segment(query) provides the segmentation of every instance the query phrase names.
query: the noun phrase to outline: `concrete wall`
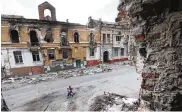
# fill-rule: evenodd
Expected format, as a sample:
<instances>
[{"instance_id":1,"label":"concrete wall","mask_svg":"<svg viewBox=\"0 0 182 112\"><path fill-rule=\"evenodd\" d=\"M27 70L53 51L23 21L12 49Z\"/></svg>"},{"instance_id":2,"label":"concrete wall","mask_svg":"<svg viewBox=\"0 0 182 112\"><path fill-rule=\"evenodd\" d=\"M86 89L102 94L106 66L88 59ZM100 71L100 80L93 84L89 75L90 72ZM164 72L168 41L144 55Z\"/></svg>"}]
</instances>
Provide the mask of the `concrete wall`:
<instances>
[{"instance_id":1,"label":"concrete wall","mask_svg":"<svg viewBox=\"0 0 182 112\"><path fill-rule=\"evenodd\" d=\"M32 53L27 49L20 49L16 48L18 49L1 49L1 62L2 66L6 67L5 68L5 71L7 75L12 75L12 76L16 75L17 76L22 76L36 74L40 74L44 73L43 66L43 59L41 54L39 51L40 61L38 62L33 62ZM23 63L21 64L16 64L15 61L13 51L22 51L22 53Z\"/></svg>"},{"instance_id":2,"label":"concrete wall","mask_svg":"<svg viewBox=\"0 0 182 112\"><path fill-rule=\"evenodd\" d=\"M9 58L7 50L5 50L1 49L1 64L3 65L0 65L5 67L5 69L10 69L10 65Z\"/></svg>"},{"instance_id":3,"label":"concrete wall","mask_svg":"<svg viewBox=\"0 0 182 112\"><path fill-rule=\"evenodd\" d=\"M43 64L43 59L41 54L39 51L40 61L38 62L33 62L32 53L27 49L10 49L8 50L2 50L1 52L5 54L6 55L3 55L2 59L7 59L4 57L9 57L9 64L10 62L11 68L19 68L23 67L36 66L42 66ZM22 53L23 63L21 64L16 64L15 61L13 51L21 51ZM8 62L6 62L6 66L7 64ZM3 61L8 61L6 60L5 60Z\"/></svg>"}]
</instances>

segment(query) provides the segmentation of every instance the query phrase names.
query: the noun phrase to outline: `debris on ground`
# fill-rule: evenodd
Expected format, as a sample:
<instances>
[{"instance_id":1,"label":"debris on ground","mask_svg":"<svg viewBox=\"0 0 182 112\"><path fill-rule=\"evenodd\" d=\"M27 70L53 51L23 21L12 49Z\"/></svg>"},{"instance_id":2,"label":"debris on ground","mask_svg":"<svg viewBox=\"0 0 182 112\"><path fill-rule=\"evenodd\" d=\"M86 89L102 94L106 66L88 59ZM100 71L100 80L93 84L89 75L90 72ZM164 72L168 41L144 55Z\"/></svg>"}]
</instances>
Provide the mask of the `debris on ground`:
<instances>
[{"instance_id":1,"label":"debris on ground","mask_svg":"<svg viewBox=\"0 0 182 112\"><path fill-rule=\"evenodd\" d=\"M140 101L139 99L129 98L128 98L125 96L120 95L113 93L110 93L106 94L95 97L93 104L90 106L90 110L88 111L137 111L139 107Z\"/></svg>"},{"instance_id":2,"label":"debris on ground","mask_svg":"<svg viewBox=\"0 0 182 112\"><path fill-rule=\"evenodd\" d=\"M111 72L112 70L116 70L121 68L123 66L130 65L131 61L127 61L123 62L119 62L111 64L100 64L96 66L91 67L87 67L72 69L68 70L60 71L56 73L50 73L38 75L34 75L21 77L10 77L12 78L2 80L2 90L8 90L12 88L16 88L21 87L25 85L31 84L35 84L47 81L55 80L61 78L65 79L67 78L81 76L89 75L93 75L105 72Z\"/></svg>"}]
</instances>

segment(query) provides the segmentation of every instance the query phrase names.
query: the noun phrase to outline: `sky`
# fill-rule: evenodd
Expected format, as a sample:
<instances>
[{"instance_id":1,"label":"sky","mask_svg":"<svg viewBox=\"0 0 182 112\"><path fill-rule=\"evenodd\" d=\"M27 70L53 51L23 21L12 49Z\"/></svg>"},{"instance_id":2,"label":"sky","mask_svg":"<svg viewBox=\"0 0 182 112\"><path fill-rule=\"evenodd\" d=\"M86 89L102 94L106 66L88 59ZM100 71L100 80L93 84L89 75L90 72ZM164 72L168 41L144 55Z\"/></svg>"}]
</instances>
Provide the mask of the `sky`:
<instances>
[{"instance_id":1,"label":"sky","mask_svg":"<svg viewBox=\"0 0 182 112\"><path fill-rule=\"evenodd\" d=\"M56 17L58 21L66 21L66 19L69 19L69 22L75 23L86 24L89 16L92 16L93 19L97 19L102 18L103 21L114 22L118 12L117 9L118 3L119 5L119 0L1 0L1 4L0 11L1 9L1 14L20 15L24 16L25 18L38 19L39 19L38 10L38 5L46 1L48 2L56 8ZM46 10L45 13L46 15L50 13L50 12Z\"/></svg>"}]
</instances>

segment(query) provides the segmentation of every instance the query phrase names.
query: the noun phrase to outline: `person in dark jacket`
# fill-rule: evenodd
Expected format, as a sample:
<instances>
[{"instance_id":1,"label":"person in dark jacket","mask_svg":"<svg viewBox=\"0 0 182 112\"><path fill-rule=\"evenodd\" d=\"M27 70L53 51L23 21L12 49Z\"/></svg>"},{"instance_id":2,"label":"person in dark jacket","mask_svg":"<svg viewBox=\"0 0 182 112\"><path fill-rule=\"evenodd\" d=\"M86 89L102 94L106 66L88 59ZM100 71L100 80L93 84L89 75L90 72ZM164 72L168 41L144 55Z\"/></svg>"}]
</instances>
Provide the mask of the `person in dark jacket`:
<instances>
[{"instance_id":1,"label":"person in dark jacket","mask_svg":"<svg viewBox=\"0 0 182 112\"><path fill-rule=\"evenodd\" d=\"M72 93L73 87L72 89L70 85L68 89L67 87L68 93L67 97L68 96L73 96L73 91Z\"/></svg>"}]
</instances>

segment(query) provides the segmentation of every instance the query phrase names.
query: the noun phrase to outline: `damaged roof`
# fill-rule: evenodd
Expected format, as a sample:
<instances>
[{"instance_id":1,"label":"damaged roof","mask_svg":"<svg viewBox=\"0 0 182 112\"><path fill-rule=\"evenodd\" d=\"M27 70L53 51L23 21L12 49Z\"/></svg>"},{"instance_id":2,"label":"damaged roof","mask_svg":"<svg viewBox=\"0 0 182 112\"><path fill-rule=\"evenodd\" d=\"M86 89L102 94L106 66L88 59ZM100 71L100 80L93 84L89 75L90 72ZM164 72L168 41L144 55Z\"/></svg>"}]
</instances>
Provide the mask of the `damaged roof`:
<instances>
[{"instance_id":1,"label":"damaged roof","mask_svg":"<svg viewBox=\"0 0 182 112\"><path fill-rule=\"evenodd\" d=\"M104 27L114 27L118 24L114 22L109 22L98 20L92 19L90 16L89 20L88 25L89 28L93 28L98 27L101 25Z\"/></svg>"},{"instance_id":2,"label":"damaged roof","mask_svg":"<svg viewBox=\"0 0 182 112\"><path fill-rule=\"evenodd\" d=\"M61 21L52 21L46 20L32 19L24 18L23 16L13 15L8 15L2 14L1 17L1 21L18 22L16 23L25 23L40 24L46 24L59 25L74 26L86 26L78 23L63 22Z\"/></svg>"}]
</instances>

